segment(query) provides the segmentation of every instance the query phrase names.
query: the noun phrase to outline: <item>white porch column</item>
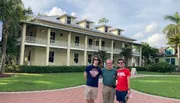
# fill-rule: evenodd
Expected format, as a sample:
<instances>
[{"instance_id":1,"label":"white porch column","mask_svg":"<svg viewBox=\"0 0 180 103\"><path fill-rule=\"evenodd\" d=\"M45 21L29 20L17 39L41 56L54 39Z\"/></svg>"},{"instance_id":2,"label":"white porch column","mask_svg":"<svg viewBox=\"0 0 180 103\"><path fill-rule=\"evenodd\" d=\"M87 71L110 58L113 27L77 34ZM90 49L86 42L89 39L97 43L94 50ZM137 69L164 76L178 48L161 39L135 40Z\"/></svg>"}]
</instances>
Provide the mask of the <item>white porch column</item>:
<instances>
[{"instance_id":1,"label":"white porch column","mask_svg":"<svg viewBox=\"0 0 180 103\"><path fill-rule=\"evenodd\" d=\"M99 40L99 50L101 50L102 39L100 37Z\"/></svg>"},{"instance_id":2,"label":"white porch column","mask_svg":"<svg viewBox=\"0 0 180 103\"><path fill-rule=\"evenodd\" d=\"M131 65L132 67L134 62L135 62L133 54L134 50L133 52L133 44L131 45L132 47L132 56L131 61Z\"/></svg>"},{"instance_id":3,"label":"white porch column","mask_svg":"<svg viewBox=\"0 0 180 103\"><path fill-rule=\"evenodd\" d=\"M21 41L20 54L20 65L23 65L24 63L24 59L25 45L26 31L26 29L27 25L25 24L23 24L21 35Z\"/></svg>"},{"instance_id":4,"label":"white porch column","mask_svg":"<svg viewBox=\"0 0 180 103\"><path fill-rule=\"evenodd\" d=\"M111 43L111 60L113 60L113 49L114 47L113 46L114 40L112 40Z\"/></svg>"},{"instance_id":5,"label":"white porch column","mask_svg":"<svg viewBox=\"0 0 180 103\"><path fill-rule=\"evenodd\" d=\"M125 47L125 43L123 41L122 43L122 48L124 48ZM125 59L124 55L122 58L123 59Z\"/></svg>"},{"instance_id":6,"label":"white porch column","mask_svg":"<svg viewBox=\"0 0 180 103\"><path fill-rule=\"evenodd\" d=\"M70 51L71 39L71 32L69 32L68 37L68 41L67 54L67 66L71 65L70 64Z\"/></svg>"},{"instance_id":7,"label":"white porch column","mask_svg":"<svg viewBox=\"0 0 180 103\"><path fill-rule=\"evenodd\" d=\"M87 65L87 46L88 36L86 34L85 39L85 44L84 57L84 65Z\"/></svg>"},{"instance_id":8,"label":"white porch column","mask_svg":"<svg viewBox=\"0 0 180 103\"><path fill-rule=\"evenodd\" d=\"M47 40L46 53L46 61L45 65L48 66L49 64L49 50L50 40L51 28L48 28L47 36Z\"/></svg>"},{"instance_id":9,"label":"white porch column","mask_svg":"<svg viewBox=\"0 0 180 103\"><path fill-rule=\"evenodd\" d=\"M140 46L140 55L139 62L139 66L142 66L142 46Z\"/></svg>"}]
</instances>

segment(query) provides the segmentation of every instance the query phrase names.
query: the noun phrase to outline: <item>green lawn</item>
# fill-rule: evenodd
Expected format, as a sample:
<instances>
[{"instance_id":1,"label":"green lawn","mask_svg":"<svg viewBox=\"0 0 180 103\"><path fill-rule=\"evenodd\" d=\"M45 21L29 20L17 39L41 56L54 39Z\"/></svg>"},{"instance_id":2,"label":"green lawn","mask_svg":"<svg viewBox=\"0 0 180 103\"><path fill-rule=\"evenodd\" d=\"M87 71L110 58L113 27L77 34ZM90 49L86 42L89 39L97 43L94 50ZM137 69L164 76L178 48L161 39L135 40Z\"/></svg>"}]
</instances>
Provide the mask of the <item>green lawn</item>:
<instances>
[{"instance_id":1,"label":"green lawn","mask_svg":"<svg viewBox=\"0 0 180 103\"><path fill-rule=\"evenodd\" d=\"M85 84L85 79L84 81L83 73L61 73L37 74L30 74L24 73L22 74L17 74L14 76L6 78L0 78L0 92L9 91L7 92L18 91L26 91L43 90L47 90L63 88L68 87L76 86L80 85Z\"/></svg>"},{"instance_id":2,"label":"green lawn","mask_svg":"<svg viewBox=\"0 0 180 103\"><path fill-rule=\"evenodd\" d=\"M156 72L144 71L137 71L137 74L144 74L157 75L180 75L180 72L174 72L170 73L166 72L167 73Z\"/></svg>"},{"instance_id":3,"label":"green lawn","mask_svg":"<svg viewBox=\"0 0 180 103\"><path fill-rule=\"evenodd\" d=\"M135 78L131 79L131 87L136 90L147 93L161 96L173 98L177 98L180 99L180 76L165 76L161 77L155 76L157 77L145 77Z\"/></svg>"}]
</instances>

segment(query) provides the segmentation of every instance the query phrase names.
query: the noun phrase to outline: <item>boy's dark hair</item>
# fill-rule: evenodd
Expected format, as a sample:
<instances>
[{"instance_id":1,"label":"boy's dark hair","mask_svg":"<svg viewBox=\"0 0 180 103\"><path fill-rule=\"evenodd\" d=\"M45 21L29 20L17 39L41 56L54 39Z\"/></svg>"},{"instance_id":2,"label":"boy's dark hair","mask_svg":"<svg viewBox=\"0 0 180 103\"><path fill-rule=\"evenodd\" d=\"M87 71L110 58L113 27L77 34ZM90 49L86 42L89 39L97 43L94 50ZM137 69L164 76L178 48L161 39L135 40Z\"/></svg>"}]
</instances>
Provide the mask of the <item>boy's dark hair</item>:
<instances>
[{"instance_id":1,"label":"boy's dark hair","mask_svg":"<svg viewBox=\"0 0 180 103\"><path fill-rule=\"evenodd\" d=\"M100 57L96 56L94 56L92 60L92 64L94 64L94 58L98 58L99 62L98 65L101 65L102 61L101 61Z\"/></svg>"},{"instance_id":2,"label":"boy's dark hair","mask_svg":"<svg viewBox=\"0 0 180 103\"><path fill-rule=\"evenodd\" d=\"M117 60L117 64L119 61L123 61L123 63L125 63L124 59L121 58Z\"/></svg>"}]
</instances>

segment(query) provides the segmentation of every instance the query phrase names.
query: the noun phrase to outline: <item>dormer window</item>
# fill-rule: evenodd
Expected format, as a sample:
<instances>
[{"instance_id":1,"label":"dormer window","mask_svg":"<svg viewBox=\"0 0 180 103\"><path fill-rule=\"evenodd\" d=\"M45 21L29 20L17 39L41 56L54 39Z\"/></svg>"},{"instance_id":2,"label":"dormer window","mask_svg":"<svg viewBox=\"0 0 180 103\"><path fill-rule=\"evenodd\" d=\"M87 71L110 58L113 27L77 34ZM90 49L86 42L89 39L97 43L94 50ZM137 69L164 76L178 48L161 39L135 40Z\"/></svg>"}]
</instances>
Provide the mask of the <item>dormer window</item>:
<instances>
[{"instance_id":1,"label":"dormer window","mask_svg":"<svg viewBox=\"0 0 180 103\"><path fill-rule=\"evenodd\" d=\"M120 29L119 31L118 29L118 35L122 34L121 33Z\"/></svg>"},{"instance_id":2,"label":"dormer window","mask_svg":"<svg viewBox=\"0 0 180 103\"><path fill-rule=\"evenodd\" d=\"M105 32L108 32L108 27L105 27Z\"/></svg>"},{"instance_id":3,"label":"dormer window","mask_svg":"<svg viewBox=\"0 0 180 103\"><path fill-rule=\"evenodd\" d=\"M89 28L90 27L90 23L88 22L86 22L86 28Z\"/></svg>"},{"instance_id":4,"label":"dormer window","mask_svg":"<svg viewBox=\"0 0 180 103\"><path fill-rule=\"evenodd\" d=\"M67 24L71 24L71 17L67 17Z\"/></svg>"}]
</instances>

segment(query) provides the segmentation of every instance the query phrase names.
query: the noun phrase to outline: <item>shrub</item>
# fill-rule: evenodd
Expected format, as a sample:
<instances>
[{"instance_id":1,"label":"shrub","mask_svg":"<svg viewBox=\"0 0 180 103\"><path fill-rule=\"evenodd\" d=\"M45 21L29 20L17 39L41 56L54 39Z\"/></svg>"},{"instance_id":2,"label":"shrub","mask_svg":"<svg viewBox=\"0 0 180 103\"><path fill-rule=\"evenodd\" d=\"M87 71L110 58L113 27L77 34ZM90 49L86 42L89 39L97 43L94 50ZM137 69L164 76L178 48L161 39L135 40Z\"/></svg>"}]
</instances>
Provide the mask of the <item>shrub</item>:
<instances>
[{"instance_id":1,"label":"shrub","mask_svg":"<svg viewBox=\"0 0 180 103\"><path fill-rule=\"evenodd\" d=\"M147 68L145 67L131 66L127 66L126 69L127 67L130 71L132 68L136 68L137 71L147 71ZM114 68L119 69L117 67Z\"/></svg>"},{"instance_id":2,"label":"shrub","mask_svg":"<svg viewBox=\"0 0 180 103\"><path fill-rule=\"evenodd\" d=\"M176 67L176 66L168 64L170 63L163 62L159 62L161 63L155 63L148 66L148 70L150 71L159 72L170 72L175 71Z\"/></svg>"},{"instance_id":3,"label":"shrub","mask_svg":"<svg viewBox=\"0 0 180 103\"><path fill-rule=\"evenodd\" d=\"M21 66L17 66L11 65L13 66L7 66L6 68L6 72L11 72L26 73L58 73L73 72L83 72L85 70L86 66L27 66L23 65ZM14 68L15 67L17 68Z\"/></svg>"}]
</instances>

